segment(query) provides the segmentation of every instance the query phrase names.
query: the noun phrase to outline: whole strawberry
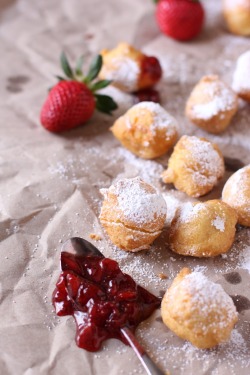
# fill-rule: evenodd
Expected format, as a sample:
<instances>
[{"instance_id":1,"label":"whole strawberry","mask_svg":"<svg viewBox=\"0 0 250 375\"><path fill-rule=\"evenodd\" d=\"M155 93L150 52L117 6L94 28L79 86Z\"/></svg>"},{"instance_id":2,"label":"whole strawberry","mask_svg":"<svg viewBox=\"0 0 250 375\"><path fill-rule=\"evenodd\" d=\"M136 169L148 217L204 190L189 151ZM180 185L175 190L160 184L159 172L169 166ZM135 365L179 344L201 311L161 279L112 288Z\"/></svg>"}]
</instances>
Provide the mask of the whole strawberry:
<instances>
[{"instance_id":1,"label":"whole strawberry","mask_svg":"<svg viewBox=\"0 0 250 375\"><path fill-rule=\"evenodd\" d=\"M156 15L156 19L160 29L163 33L175 39L182 41L186 41L192 39L199 34L202 28L204 21L204 10L202 4L197 0L160 0L155 2L157 2Z\"/></svg>"},{"instance_id":2,"label":"whole strawberry","mask_svg":"<svg viewBox=\"0 0 250 375\"><path fill-rule=\"evenodd\" d=\"M83 61L81 57L78 61L76 69L73 71L64 53L61 54L61 65L67 78L57 77L59 81L50 91L46 100L41 110L40 119L43 126L48 130L54 132L62 132L76 127L86 122L93 114L95 108L102 112L109 114L118 107L111 97L104 95L96 94L96 91L108 86L112 81L108 80L94 81L100 71L102 64L102 57L99 55L93 60L88 73L85 78L82 72L81 68Z\"/></svg>"}]
</instances>

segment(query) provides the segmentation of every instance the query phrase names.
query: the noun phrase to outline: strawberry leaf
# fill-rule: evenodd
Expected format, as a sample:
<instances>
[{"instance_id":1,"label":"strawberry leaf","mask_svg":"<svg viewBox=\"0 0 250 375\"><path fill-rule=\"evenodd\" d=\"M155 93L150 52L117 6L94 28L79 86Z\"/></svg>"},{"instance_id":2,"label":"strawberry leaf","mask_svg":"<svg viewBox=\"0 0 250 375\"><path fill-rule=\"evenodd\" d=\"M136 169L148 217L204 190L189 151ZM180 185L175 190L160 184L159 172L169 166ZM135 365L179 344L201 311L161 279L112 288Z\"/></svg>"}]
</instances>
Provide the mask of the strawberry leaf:
<instances>
[{"instance_id":1,"label":"strawberry leaf","mask_svg":"<svg viewBox=\"0 0 250 375\"><path fill-rule=\"evenodd\" d=\"M76 75L77 75L81 76L82 74L83 57L84 56L80 56L76 63L76 67L75 71Z\"/></svg>"},{"instance_id":2,"label":"strawberry leaf","mask_svg":"<svg viewBox=\"0 0 250 375\"><path fill-rule=\"evenodd\" d=\"M95 83L91 86L91 91L96 91L104 88L108 86L112 81L110 80L101 80Z\"/></svg>"},{"instance_id":3,"label":"strawberry leaf","mask_svg":"<svg viewBox=\"0 0 250 375\"><path fill-rule=\"evenodd\" d=\"M62 52L61 55L60 59L61 65L62 68L66 76L72 79L74 79L74 75L67 58L64 52Z\"/></svg>"},{"instance_id":4,"label":"strawberry leaf","mask_svg":"<svg viewBox=\"0 0 250 375\"><path fill-rule=\"evenodd\" d=\"M64 77L57 75L54 76L60 81L64 81L66 79Z\"/></svg>"},{"instance_id":5,"label":"strawberry leaf","mask_svg":"<svg viewBox=\"0 0 250 375\"><path fill-rule=\"evenodd\" d=\"M97 55L93 60L90 66L90 68L87 75L85 79L85 82L88 83L92 81L92 80L96 78L101 69L102 65L102 57L101 55Z\"/></svg>"},{"instance_id":6,"label":"strawberry leaf","mask_svg":"<svg viewBox=\"0 0 250 375\"><path fill-rule=\"evenodd\" d=\"M115 101L109 96L105 95L95 94L96 102L96 109L100 111L101 112L111 115L114 110L118 108L118 107Z\"/></svg>"}]
</instances>

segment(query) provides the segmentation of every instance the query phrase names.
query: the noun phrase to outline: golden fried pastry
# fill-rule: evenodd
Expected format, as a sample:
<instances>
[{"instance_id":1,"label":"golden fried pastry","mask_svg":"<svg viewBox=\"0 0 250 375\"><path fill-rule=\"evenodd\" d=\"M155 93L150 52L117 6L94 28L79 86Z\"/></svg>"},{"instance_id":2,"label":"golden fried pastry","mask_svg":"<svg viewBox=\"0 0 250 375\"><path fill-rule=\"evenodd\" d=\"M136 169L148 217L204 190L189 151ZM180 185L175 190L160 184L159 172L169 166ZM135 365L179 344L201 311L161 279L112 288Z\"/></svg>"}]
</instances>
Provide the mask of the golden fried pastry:
<instances>
[{"instance_id":1,"label":"golden fried pastry","mask_svg":"<svg viewBox=\"0 0 250 375\"><path fill-rule=\"evenodd\" d=\"M224 159L217 145L212 143L206 139L193 136L188 136L186 135L181 137L176 145L172 154L169 160L167 170L162 173L162 180L166 183L173 183L177 189L184 192L188 195L193 197L197 197L207 194L217 184L219 180L224 174Z\"/></svg>"},{"instance_id":2,"label":"golden fried pastry","mask_svg":"<svg viewBox=\"0 0 250 375\"><path fill-rule=\"evenodd\" d=\"M244 36L250 36L250 0L223 0L223 12L227 25L229 29L232 33Z\"/></svg>"},{"instance_id":3,"label":"golden fried pastry","mask_svg":"<svg viewBox=\"0 0 250 375\"><path fill-rule=\"evenodd\" d=\"M179 254L200 257L213 257L226 252L229 250L234 240L238 215L235 210L225 203L219 200L211 200L203 203L202 202L186 203L178 209L171 224L169 241L171 250Z\"/></svg>"},{"instance_id":4,"label":"golden fried pastry","mask_svg":"<svg viewBox=\"0 0 250 375\"><path fill-rule=\"evenodd\" d=\"M176 141L178 136L177 129L177 123L175 119L158 104L153 102L142 102L135 105L127 111L124 115L117 119L111 129L114 135L122 144L125 147L138 156L145 159L152 159L160 156L164 154L173 146Z\"/></svg>"},{"instance_id":5,"label":"golden fried pastry","mask_svg":"<svg viewBox=\"0 0 250 375\"><path fill-rule=\"evenodd\" d=\"M222 193L222 200L228 204L235 209L238 215L238 223L244 226L250 227L250 164L245 167L240 169L236 172L229 178L224 186Z\"/></svg>"},{"instance_id":6,"label":"golden fried pastry","mask_svg":"<svg viewBox=\"0 0 250 375\"><path fill-rule=\"evenodd\" d=\"M162 319L166 326L182 339L190 341L192 344L201 349L211 348L228 340L234 326L238 319L238 314L232 299L227 294L220 285L209 280L200 272L192 272L187 268L183 268L174 280L172 284L165 294L162 301L161 308Z\"/></svg>"},{"instance_id":7,"label":"golden fried pastry","mask_svg":"<svg viewBox=\"0 0 250 375\"><path fill-rule=\"evenodd\" d=\"M237 61L236 69L234 73L233 80L233 84L232 86L234 90L238 95L238 96L247 101L250 102L250 54L250 50L248 50L239 57Z\"/></svg>"},{"instance_id":8,"label":"golden fried pastry","mask_svg":"<svg viewBox=\"0 0 250 375\"><path fill-rule=\"evenodd\" d=\"M149 246L160 234L164 225L166 217L166 204L164 199L160 193L152 186L148 184L138 177L130 179L124 179L117 182L108 189L101 189L101 193L104 195L104 199L101 210L100 217L100 221L114 244L124 250L134 252L149 248Z\"/></svg>"},{"instance_id":9,"label":"golden fried pastry","mask_svg":"<svg viewBox=\"0 0 250 375\"><path fill-rule=\"evenodd\" d=\"M194 88L190 95L186 105L186 116L195 124L201 128L211 133L217 134L224 131L237 111L238 105L237 95L232 90L232 89L223 82L215 75L210 75L202 78Z\"/></svg>"},{"instance_id":10,"label":"golden fried pastry","mask_svg":"<svg viewBox=\"0 0 250 375\"><path fill-rule=\"evenodd\" d=\"M100 79L105 79L112 80L112 84L118 88L126 92L132 92L151 87L159 81L162 74L162 70L158 59L152 56L147 56L127 43L122 42L114 50L102 50L101 54L103 58L103 63L102 68L99 74Z\"/></svg>"}]
</instances>

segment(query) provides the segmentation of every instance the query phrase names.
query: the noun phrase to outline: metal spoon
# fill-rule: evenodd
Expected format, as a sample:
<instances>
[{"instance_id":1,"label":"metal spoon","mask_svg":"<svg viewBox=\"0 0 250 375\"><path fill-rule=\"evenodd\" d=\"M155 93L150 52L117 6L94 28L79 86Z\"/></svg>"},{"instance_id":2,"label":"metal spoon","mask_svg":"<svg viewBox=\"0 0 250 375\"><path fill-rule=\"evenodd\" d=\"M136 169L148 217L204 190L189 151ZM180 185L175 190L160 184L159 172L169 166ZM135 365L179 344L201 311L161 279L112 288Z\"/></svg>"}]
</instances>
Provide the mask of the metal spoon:
<instances>
[{"instance_id":1,"label":"metal spoon","mask_svg":"<svg viewBox=\"0 0 250 375\"><path fill-rule=\"evenodd\" d=\"M62 246L61 251L61 269L64 270L64 261L62 263L63 253L69 253L74 255L87 256L92 256L104 258L104 255L92 244L86 240L78 237L68 239ZM122 327L121 331L123 335L126 339L129 344L136 354L138 358L141 362L148 375L165 375L155 364L148 355L144 349L139 343L134 335L127 327Z\"/></svg>"}]
</instances>

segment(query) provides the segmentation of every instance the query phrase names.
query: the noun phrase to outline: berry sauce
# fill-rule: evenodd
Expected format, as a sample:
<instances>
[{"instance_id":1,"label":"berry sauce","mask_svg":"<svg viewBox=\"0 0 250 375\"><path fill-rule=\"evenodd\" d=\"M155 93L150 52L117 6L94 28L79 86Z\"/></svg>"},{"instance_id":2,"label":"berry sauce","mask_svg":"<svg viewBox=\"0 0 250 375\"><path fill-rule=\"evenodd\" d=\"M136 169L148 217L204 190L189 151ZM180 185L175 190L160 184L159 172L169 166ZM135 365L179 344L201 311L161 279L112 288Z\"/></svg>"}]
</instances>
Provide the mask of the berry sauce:
<instances>
[{"instance_id":1,"label":"berry sauce","mask_svg":"<svg viewBox=\"0 0 250 375\"><path fill-rule=\"evenodd\" d=\"M150 88L146 89L143 89L133 93L133 103L136 104L140 102L147 101L151 101L156 103L160 103L160 95L158 91L154 89Z\"/></svg>"},{"instance_id":2,"label":"berry sauce","mask_svg":"<svg viewBox=\"0 0 250 375\"><path fill-rule=\"evenodd\" d=\"M159 61L156 57L150 56L144 56L144 57L141 61L141 76L140 80L148 83L143 87L150 87L157 83L160 79L162 76L162 69Z\"/></svg>"},{"instance_id":3,"label":"berry sauce","mask_svg":"<svg viewBox=\"0 0 250 375\"><path fill-rule=\"evenodd\" d=\"M135 281L128 275L123 273L120 269L117 262L108 258L94 257L96 256L83 257L64 252L61 255L62 271L60 275L53 294L53 303L58 316L73 315L77 326L76 337L76 343L79 347L93 352L99 350L103 341L110 338L120 339L123 343L128 344L121 332L121 328L126 326L134 332L139 323L146 319L152 314L154 310L160 306L160 299L156 297L135 283Z\"/></svg>"}]
</instances>

